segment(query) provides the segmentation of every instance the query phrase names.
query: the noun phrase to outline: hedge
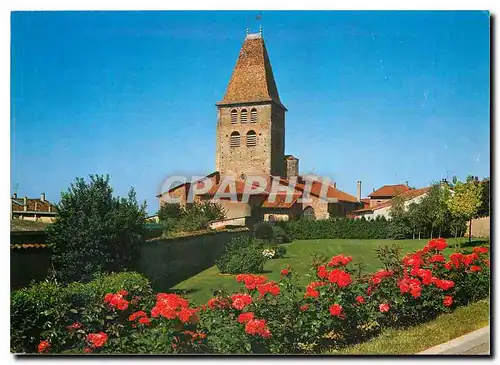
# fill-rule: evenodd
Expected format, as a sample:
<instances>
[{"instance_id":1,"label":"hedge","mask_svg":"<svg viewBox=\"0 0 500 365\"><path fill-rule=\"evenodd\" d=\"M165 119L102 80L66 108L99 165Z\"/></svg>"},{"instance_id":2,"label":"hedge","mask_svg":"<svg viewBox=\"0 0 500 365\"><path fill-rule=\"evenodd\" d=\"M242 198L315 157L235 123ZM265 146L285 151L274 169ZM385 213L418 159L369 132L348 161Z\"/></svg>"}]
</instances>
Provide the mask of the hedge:
<instances>
[{"instance_id":1,"label":"hedge","mask_svg":"<svg viewBox=\"0 0 500 365\"><path fill-rule=\"evenodd\" d=\"M391 222L383 218L373 220L359 219L337 218L338 219L315 220L308 220L302 219L283 222L278 223L292 239L296 240L317 239L385 239L390 237L390 228Z\"/></svg>"},{"instance_id":2,"label":"hedge","mask_svg":"<svg viewBox=\"0 0 500 365\"><path fill-rule=\"evenodd\" d=\"M50 338L53 343L62 343L58 340L66 336L66 326L70 325L75 322L90 322L102 312L98 305L106 293L118 291L124 289L132 296L140 297L140 301L146 305L151 298L152 290L148 281L145 277L137 273L129 272L105 275L87 283L74 283L64 286L57 283L48 281L37 283L11 293L11 352L18 353L31 353L36 352L36 347L42 338Z\"/></svg>"}]
</instances>

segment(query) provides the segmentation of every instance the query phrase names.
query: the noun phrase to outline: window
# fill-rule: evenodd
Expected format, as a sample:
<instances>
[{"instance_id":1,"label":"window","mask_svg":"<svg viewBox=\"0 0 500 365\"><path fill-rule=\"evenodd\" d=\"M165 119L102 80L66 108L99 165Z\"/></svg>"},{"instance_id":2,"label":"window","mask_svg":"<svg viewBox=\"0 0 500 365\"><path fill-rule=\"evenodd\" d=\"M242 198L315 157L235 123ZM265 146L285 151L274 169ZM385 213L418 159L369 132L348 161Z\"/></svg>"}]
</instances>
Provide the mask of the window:
<instances>
[{"instance_id":1,"label":"window","mask_svg":"<svg viewBox=\"0 0 500 365\"><path fill-rule=\"evenodd\" d=\"M237 122L237 111L238 110L235 109L231 110L231 122L232 124L236 124Z\"/></svg>"},{"instance_id":2,"label":"window","mask_svg":"<svg viewBox=\"0 0 500 365\"><path fill-rule=\"evenodd\" d=\"M242 109L241 111L240 118L241 123L246 123L248 119L247 118L247 111L246 109Z\"/></svg>"},{"instance_id":3,"label":"window","mask_svg":"<svg viewBox=\"0 0 500 365\"><path fill-rule=\"evenodd\" d=\"M256 137L257 139L256 132L252 130L246 134L246 146L249 147L255 147L257 143Z\"/></svg>"},{"instance_id":4,"label":"window","mask_svg":"<svg viewBox=\"0 0 500 365\"><path fill-rule=\"evenodd\" d=\"M315 220L315 215L314 210L310 205L303 210L303 218L306 220Z\"/></svg>"},{"instance_id":5,"label":"window","mask_svg":"<svg viewBox=\"0 0 500 365\"><path fill-rule=\"evenodd\" d=\"M240 145L240 134L237 132L232 132L230 138L230 147L239 147Z\"/></svg>"},{"instance_id":6,"label":"window","mask_svg":"<svg viewBox=\"0 0 500 365\"><path fill-rule=\"evenodd\" d=\"M253 108L251 110L251 123L256 123L257 121L257 109Z\"/></svg>"}]
</instances>

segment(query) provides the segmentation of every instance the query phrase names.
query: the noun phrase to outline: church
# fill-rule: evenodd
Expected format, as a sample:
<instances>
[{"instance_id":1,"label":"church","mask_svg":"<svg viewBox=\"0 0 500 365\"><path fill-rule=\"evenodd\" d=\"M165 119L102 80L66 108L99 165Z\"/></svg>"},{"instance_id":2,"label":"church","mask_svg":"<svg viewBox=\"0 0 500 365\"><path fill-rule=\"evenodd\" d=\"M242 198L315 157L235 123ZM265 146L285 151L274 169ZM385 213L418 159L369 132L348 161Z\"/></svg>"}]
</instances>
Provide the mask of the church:
<instances>
[{"instance_id":1,"label":"church","mask_svg":"<svg viewBox=\"0 0 500 365\"><path fill-rule=\"evenodd\" d=\"M180 204L188 204L189 191L195 186L200 193L194 196L194 201L214 201L224 179L229 176L235 179L234 192L238 197L237 201L222 198L215 200L226 209L226 220L214 223L212 227L220 227L226 225L250 225L260 221L287 220L302 217L309 219L326 219L330 217L350 216L352 212L364 206L361 200L361 182L357 181L357 197L353 196L338 189L336 183L327 181L317 177L303 176L299 174L299 159L290 154L285 154L285 118L287 109L280 99L261 29L258 33L247 34L225 93L221 101L216 103L217 115L215 171L198 180L190 181L177 185L158 195L160 206L174 196ZM248 185L250 176L261 176L268 184L246 200L240 199ZM271 181L277 181L280 186L280 194L271 198ZM200 189L210 179L209 189ZM308 199L302 199L305 193Z\"/></svg>"}]
</instances>

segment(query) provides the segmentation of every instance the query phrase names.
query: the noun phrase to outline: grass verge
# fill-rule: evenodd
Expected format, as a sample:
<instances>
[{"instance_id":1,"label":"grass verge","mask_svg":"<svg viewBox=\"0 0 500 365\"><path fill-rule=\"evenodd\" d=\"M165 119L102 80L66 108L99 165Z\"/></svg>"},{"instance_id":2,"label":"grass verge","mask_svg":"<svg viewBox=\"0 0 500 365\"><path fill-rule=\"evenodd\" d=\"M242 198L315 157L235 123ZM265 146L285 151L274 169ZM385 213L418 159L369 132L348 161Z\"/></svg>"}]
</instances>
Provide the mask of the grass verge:
<instances>
[{"instance_id":1,"label":"grass verge","mask_svg":"<svg viewBox=\"0 0 500 365\"><path fill-rule=\"evenodd\" d=\"M489 298L457 309L451 313L443 314L434 320L430 322L409 328L405 330L399 329L387 329L382 331L381 335L363 343L350 346L338 351L332 351L328 354L349 355L411 355L461 336L481 328L489 324Z\"/></svg>"}]
</instances>

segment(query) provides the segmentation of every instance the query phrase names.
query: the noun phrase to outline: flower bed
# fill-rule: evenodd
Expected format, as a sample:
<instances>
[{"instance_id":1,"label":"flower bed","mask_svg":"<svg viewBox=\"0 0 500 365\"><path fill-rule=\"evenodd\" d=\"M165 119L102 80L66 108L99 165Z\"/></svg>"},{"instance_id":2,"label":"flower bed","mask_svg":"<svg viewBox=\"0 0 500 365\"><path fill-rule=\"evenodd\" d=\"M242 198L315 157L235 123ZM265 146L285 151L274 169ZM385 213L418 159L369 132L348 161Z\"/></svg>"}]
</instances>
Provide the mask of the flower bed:
<instances>
[{"instance_id":1,"label":"flower bed","mask_svg":"<svg viewBox=\"0 0 500 365\"><path fill-rule=\"evenodd\" d=\"M158 293L151 308L133 300L126 291L106 294L102 302L101 322L97 317L87 322L85 318L76 323L68 323L67 336L40 339L39 352L49 353L53 347L74 353L221 353L226 354L249 353L321 353L328 349L337 349L350 344L360 342L377 334L383 327L403 327L432 319L441 313L451 311L456 307L489 296L489 272L488 247L476 247L471 254L453 253L447 259L440 253L447 245L444 239L431 240L424 248L408 255L400 262L387 261L385 269L364 277L355 276L350 256L338 255L325 262L315 262L311 268L312 280L305 288L297 285L293 268L283 268L279 282L270 281L263 275L241 274L235 278L242 286L239 293L220 293L202 306L194 307L184 298L174 294Z\"/></svg>"}]
</instances>

